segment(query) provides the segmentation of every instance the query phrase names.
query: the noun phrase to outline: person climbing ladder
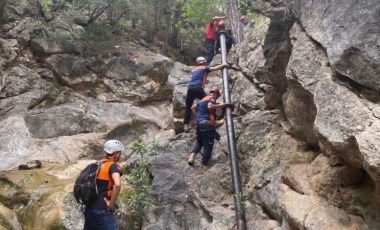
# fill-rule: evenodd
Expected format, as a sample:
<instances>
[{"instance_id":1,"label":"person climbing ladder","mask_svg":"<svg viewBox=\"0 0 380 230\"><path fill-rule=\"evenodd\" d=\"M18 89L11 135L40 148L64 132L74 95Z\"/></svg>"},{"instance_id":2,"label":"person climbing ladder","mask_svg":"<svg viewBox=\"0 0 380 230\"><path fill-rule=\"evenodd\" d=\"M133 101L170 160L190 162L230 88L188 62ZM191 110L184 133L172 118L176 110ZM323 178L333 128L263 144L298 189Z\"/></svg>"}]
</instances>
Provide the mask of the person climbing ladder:
<instances>
[{"instance_id":1,"label":"person climbing ladder","mask_svg":"<svg viewBox=\"0 0 380 230\"><path fill-rule=\"evenodd\" d=\"M191 116L191 108L195 99L203 99L206 95L204 88L207 80L207 76L211 71L215 71L230 66L227 64L222 64L212 67L205 65L206 61L205 57L198 57L196 60L197 67L192 71L192 75L189 84L187 92L186 101L186 107L184 117L184 131L187 132L189 131L189 124Z\"/></svg>"},{"instance_id":2,"label":"person climbing ladder","mask_svg":"<svg viewBox=\"0 0 380 230\"><path fill-rule=\"evenodd\" d=\"M201 171L207 170L207 166L210 159L213 148L215 136L216 136L215 123L215 116L216 109L220 108L224 108L228 106L234 107L232 104L220 103L215 103L220 96L220 91L219 87L215 86L210 90L210 94L202 99L198 104L193 105L191 109L196 116L196 125L197 123L196 131L197 139L196 143L192 146L191 153L188 160L188 165L193 165L195 159L197 155L203 147L202 167Z\"/></svg>"},{"instance_id":3,"label":"person climbing ladder","mask_svg":"<svg viewBox=\"0 0 380 230\"><path fill-rule=\"evenodd\" d=\"M217 23L221 20L225 19L225 16L214 16L212 20L211 21L207 23L205 34L205 49L206 65L208 65L210 64L215 53L214 54L216 35L216 31Z\"/></svg>"}]
</instances>

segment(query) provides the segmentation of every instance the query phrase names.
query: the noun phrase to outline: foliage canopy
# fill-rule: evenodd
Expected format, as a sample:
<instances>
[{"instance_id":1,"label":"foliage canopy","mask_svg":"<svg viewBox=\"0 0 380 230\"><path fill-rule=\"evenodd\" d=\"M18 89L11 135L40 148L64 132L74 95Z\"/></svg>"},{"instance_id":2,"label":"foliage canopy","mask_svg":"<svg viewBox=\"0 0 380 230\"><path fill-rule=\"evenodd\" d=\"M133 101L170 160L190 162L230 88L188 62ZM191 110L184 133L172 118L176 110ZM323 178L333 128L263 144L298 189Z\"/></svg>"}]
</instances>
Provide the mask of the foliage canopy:
<instances>
[{"instance_id":1,"label":"foliage canopy","mask_svg":"<svg viewBox=\"0 0 380 230\"><path fill-rule=\"evenodd\" d=\"M211 20L214 15L223 16L227 14L226 9L227 0L168 0L164 1L160 0L53 0L40 0L43 9L48 12L54 12L63 11L66 16L75 23L84 27L88 35L87 40L93 34L97 34L99 38L107 39L110 36L122 36L142 38L148 43L153 43L157 44L161 47L164 54L171 54L164 51L172 50L176 50L177 57L186 56L195 57L203 54L203 44L205 27L207 22ZM251 2L248 0L236 0L238 8L240 14L246 14L251 15ZM193 62L193 60L179 60L186 62ZM57 5L63 6L58 9ZM97 30L94 33L90 30Z\"/></svg>"}]
</instances>

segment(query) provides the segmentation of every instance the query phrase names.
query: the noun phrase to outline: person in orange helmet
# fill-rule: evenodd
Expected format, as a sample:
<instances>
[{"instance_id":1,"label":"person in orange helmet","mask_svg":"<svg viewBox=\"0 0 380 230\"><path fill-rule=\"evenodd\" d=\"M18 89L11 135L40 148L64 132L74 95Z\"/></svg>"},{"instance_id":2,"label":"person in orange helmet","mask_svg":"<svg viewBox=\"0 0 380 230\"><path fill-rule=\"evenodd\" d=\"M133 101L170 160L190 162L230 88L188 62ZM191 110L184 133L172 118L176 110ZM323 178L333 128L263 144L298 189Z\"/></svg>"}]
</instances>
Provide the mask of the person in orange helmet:
<instances>
[{"instance_id":1,"label":"person in orange helmet","mask_svg":"<svg viewBox=\"0 0 380 230\"><path fill-rule=\"evenodd\" d=\"M203 98L199 103L192 106L192 110L195 115L196 113L196 122L197 126L196 131L197 138L196 143L192 146L191 153L188 160L188 165L193 165L195 158L200 151L203 146L203 154L201 163L202 165L202 170L207 170L207 166L209 161L210 160L216 134L215 126L216 115L215 113L217 108L224 108L227 106L233 106L232 104L220 103L215 103L221 94L218 86L214 86L210 91L209 95Z\"/></svg>"}]
</instances>

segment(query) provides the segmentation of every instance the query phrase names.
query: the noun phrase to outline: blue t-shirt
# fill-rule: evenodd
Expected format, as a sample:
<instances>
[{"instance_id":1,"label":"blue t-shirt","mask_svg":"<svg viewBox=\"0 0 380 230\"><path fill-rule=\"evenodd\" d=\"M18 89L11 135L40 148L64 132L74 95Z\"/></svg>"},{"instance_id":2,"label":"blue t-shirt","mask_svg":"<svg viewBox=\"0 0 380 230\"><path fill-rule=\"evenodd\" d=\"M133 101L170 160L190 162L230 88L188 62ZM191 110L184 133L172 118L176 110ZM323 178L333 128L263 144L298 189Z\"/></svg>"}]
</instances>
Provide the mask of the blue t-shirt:
<instances>
[{"instance_id":1,"label":"blue t-shirt","mask_svg":"<svg viewBox=\"0 0 380 230\"><path fill-rule=\"evenodd\" d=\"M214 124L215 120L215 110L210 111L208 108L207 109L209 103L214 104L216 104L216 100L213 96L209 95L205 97L197 104L198 109L196 117L196 120L197 124L202 121L207 120Z\"/></svg>"},{"instance_id":2,"label":"blue t-shirt","mask_svg":"<svg viewBox=\"0 0 380 230\"><path fill-rule=\"evenodd\" d=\"M207 76L211 71L209 66L202 65L197 67L192 71L192 75L189 84L189 86L200 86L204 87L206 83L207 79Z\"/></svg>"}]
</instances>

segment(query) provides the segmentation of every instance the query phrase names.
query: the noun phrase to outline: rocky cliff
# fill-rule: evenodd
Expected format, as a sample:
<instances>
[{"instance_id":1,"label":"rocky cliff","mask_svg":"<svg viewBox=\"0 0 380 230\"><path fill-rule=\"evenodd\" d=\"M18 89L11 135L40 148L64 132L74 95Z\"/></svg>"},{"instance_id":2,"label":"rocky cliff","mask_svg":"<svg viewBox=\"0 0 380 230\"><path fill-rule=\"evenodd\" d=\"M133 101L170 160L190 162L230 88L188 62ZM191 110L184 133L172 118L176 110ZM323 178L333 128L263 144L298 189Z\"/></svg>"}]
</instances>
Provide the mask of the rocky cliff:
<instances>
[{"instance_id":1,"label":"rocky cliff","mask_svg":"<svg viewBox=\"0 0 380 230\"><path fill-rule=\"evenodd\" d=\"M82 40L86 29L69 21L57 12L49 23L38 19L33 0L11 1L0 3L1 36L0 41L0 156L0 185L0 226L6 229L82 229L83 221L79 207L70 194L73 181L78 173L88 162L87 158L98 158L102 155L101 147L106 139L116 138L129 145L137 139L166 141L171 147L162 152L150 154L152 182L151 193L155 201L144 213L142 229L234 229L234 210L225 126L218 128L223 138L215 145L210 169L204 173L199 171L199 158L193 168L185 163L195 133L183 133L181 122L188 77L192 68L146 49L143 42L111 39L103 49L87 52L94 47ZM243 42L235 46L229 56L236 64L234 70L229 70L233 101L236 105L234 118L248 229L377 229L380 221L380 199L379 114L379 88L378 84L380 51L380 3L376 1L339 1L275 0L268 1L254 0L253 7L265 16L246 34ZM43 161L43 168L24 172L13 169L19 164L36 159ZM120 225L128 229L128 211L124 208L119 217ZM222 83L218 72L210 76L209 86ZM221 62L218 54L212 64ZM131 162L138 157L132 155L127 162Z\"/></svg>"}]
</instances>

